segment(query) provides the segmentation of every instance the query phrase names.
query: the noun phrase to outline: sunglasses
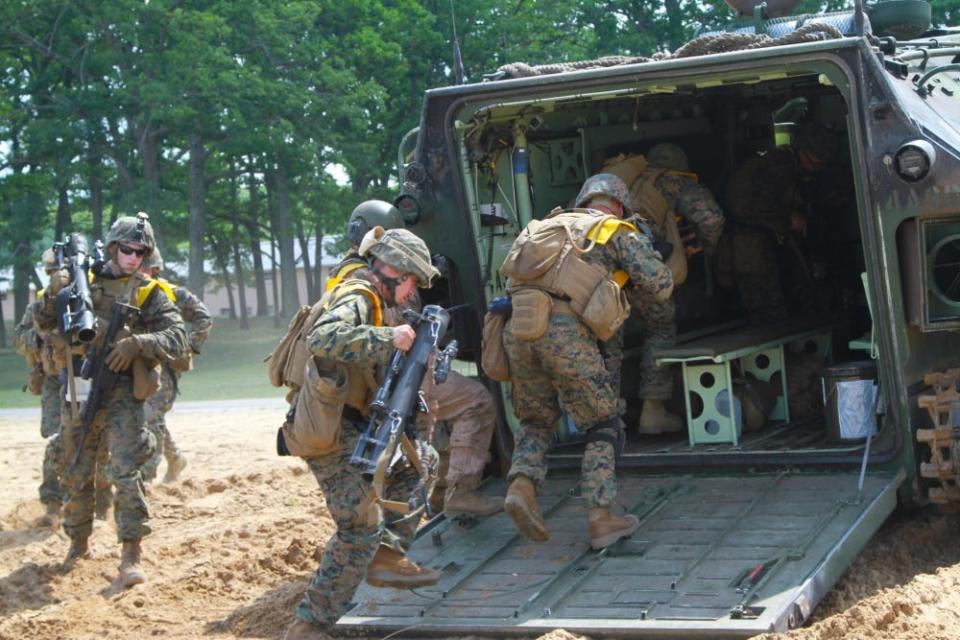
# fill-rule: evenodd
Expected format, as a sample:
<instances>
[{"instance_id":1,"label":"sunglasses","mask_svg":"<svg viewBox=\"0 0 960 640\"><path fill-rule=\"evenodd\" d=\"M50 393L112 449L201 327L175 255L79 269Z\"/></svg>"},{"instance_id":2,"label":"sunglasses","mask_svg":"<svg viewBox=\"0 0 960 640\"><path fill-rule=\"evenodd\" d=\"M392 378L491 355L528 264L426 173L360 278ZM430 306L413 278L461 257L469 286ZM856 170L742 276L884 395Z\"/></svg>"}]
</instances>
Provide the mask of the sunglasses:
<instances>
[{"instance_id":1,"label":"sunglasses","mask_svg":"<svg viewBox=\"0 0 960 640\"><path fill-rule=\"evenodd\" d=\"M138 249L121 244L118 244L118 250L125 255L135 255L139 257L144 257L147 251L147 248Z\"/></svg>"}]
</instances>

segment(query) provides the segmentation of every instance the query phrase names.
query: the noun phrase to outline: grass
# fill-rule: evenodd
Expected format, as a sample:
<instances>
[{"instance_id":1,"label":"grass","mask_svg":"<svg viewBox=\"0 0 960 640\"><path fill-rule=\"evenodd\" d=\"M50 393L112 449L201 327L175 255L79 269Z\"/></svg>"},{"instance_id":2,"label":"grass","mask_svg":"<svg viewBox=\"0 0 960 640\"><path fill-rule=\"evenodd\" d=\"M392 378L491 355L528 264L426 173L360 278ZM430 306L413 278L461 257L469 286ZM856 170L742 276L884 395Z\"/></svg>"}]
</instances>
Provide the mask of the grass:
<instances>
[{"instance_id":1,"label":"grass","mask_svg":"<svg viewBox=\"0 0 960 640\"><path fill-rule=\"evenodd\" d=\"M272 387L267 378L267 368L263 360L286 331L286 322L279 328L274 327L272 318L250 318L251 330L239 330L239 320L215 318L213 329L203 348L203 352L194 362L195 369L181 377L181 400L220 400L238 398L282 397L284 390ZM26 380L27 371L24 359L11 348L0 349L0 408L39 407L39 398L21 390ZM12 326L7 331L8 343L12 342Z\"/></svg>"}]
</instances>

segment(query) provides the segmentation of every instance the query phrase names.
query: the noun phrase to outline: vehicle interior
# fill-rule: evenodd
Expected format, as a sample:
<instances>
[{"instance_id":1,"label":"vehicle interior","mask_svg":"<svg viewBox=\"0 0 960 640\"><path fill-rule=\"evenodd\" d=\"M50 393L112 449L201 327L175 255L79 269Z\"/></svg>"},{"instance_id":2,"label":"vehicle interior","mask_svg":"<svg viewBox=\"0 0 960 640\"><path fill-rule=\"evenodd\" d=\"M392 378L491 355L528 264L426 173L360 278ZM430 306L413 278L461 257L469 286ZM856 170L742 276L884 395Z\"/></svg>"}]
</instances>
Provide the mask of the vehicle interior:
<instances>
[{"instance_id":1,"label":"vehicle interior","mask_svg":"<svg viewBox=\"0 0 960 640\"><path fill-rule=\"evenodd\" d=\"M721 247L709 256L688 237L688 276L674 292L678 333L675 345L655 352L658 362L672 370L674 392L668 409L684 417L685 431L639 436L636 425L643 403L637 396L644 331L636 310L625 325L621 393L626 402L627 445L620 464L676 464L695 455L697 465L743 457L783 463L796 454L849 462L862 456L866 431L872 431L874 413L882 413L882 385L875 387L877 348L872 338L870 305L866 291L865 260L854 173L851 167L848 111L840 71L823 66L808 68L780 67L773 71L644 83L564 94L556 91L533 99L471 105L457 116L462 143L461 168L465 174L488 301L506 287L497 269L514 238L530 217L542 218L556 206L570 207L584 180L612 158L643 154L660 141L677 144L688 154L690 177L710 189L727 215ZM741 228L728 216L727 184L736 167L752 156L789 144L800 122L812 122L831 130L839 142L836 157L824 158L819 171L803 177L801 214L807 221L806 231L774 236L777 267L788 313L786 321L765 324L751 319L741 300L729 238ZM570 424L560 424L552 457L573 463L578 459L583 435ZM838 405L849 411L852 401L871 417L853 431ZM893 443L881 428L873 451ZM694 236L687 220L677 220L681 235ZM850 396L853 387L868 395ZM728 397L735 397L732 413Z\"/></svg>"}]
</instances>

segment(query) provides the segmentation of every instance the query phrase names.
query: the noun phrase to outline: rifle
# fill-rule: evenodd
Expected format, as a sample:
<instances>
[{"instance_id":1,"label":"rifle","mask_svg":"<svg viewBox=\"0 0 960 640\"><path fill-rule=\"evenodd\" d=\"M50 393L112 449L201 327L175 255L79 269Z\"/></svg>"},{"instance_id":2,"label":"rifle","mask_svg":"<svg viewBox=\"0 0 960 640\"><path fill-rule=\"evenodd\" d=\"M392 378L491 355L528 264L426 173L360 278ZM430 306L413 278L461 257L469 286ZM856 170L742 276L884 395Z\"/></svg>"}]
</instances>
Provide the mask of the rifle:
<instances>
[{"instance_id":1,"label":"rifle","mask_svg":"<svg viewBox=\"0 0 960 640\"><path fill-rule=\"evenodd\" d=\"M372 481L377 503L399 513L408 513L413 510L406 503L383 500L383 485L401 447L413 466L420 473L425 489L428 474L413 444L417 412L428 411L418 392L428 369L431 355L436 354L434 379L438 384L445 381L450 369L451 360L457 355L457 344L454 339L443 351L438 348L448 329L450 315L446 310L436 305L428 305L419 313L408 309L403 313L415 330L416 337L410 350L406 354L397 349L392 357L383 383L377 391L369 408L371 417L350 459L350 463L361 470L363 477Z\"/></svg>"}]
</instances>

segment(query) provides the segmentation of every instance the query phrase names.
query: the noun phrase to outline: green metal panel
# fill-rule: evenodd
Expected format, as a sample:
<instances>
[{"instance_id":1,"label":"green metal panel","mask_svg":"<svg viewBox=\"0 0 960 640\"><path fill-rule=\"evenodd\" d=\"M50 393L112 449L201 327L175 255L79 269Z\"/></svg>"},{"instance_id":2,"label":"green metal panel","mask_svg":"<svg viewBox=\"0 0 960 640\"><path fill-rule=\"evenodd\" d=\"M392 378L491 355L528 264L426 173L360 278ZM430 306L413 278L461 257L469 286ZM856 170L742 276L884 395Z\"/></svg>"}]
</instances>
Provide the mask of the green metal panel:
<instances>
[{"instance_id":1,"label":"green metal panel","mask_svg":"<svg viewBox=\"0 0 960 640\"><path fill-rule=\"evenodd\" d=\"M444 572L436 587L407 591L361 587L354 606L336 626L345 631L382 635L402 630L403 636L460 633L495 635L533 635L557 628L595 636L679 638L745 638L765 630L784 630L802 622L896 506L896 491L905 476L901 473L869 473L859 500L856 473L796 473L620 478L618 503L641 519L641 527L631 538L598 553L589 548L585 507L578 494L576 477L550 477L539 501L552 535L549 543L534 544L518 536L504 513L478 522L435 521L424 529L410 552L415 560ZM502 483L487 490L503 492Z\"/></svg>"}]
</instances>

